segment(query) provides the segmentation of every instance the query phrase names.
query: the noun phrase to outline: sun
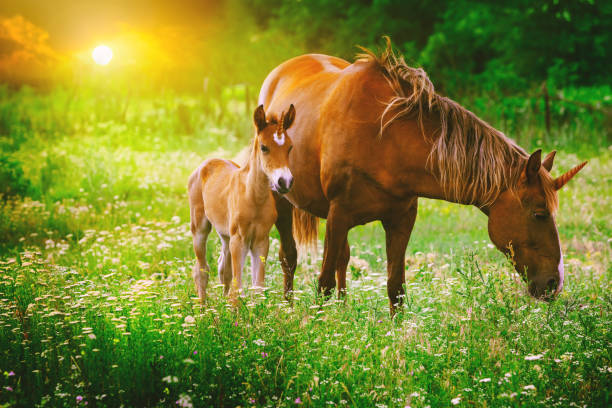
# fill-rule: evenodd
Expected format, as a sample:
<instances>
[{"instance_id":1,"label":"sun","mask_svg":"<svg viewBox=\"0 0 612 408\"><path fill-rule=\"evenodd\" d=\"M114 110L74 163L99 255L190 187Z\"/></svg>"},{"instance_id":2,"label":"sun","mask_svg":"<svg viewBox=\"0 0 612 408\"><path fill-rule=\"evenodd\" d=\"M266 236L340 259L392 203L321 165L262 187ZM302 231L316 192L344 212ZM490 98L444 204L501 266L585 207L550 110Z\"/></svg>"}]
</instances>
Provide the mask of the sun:
<instances>
[{"instance_id":1,"label":"sun","mask_svg":"<svg viewBox=\"0 0 612 408\"><path fill-rule=\"evenodd\" d=\"M94 49L92 53L92 57L96 64L104 66L110 62L113 57L113 53L111 48L105 45L99 45Z\"/></svg>"}]
</instances>

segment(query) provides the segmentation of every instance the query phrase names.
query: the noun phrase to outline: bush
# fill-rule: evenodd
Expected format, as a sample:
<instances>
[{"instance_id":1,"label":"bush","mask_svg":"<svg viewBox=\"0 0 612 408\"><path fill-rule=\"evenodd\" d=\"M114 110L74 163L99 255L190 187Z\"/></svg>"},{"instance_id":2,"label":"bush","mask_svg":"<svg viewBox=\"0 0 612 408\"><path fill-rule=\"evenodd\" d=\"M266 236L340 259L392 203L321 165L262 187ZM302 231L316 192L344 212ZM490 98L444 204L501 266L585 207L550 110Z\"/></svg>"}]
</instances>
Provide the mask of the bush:
<instances>
[{"instance_id":1,"label":"bush","mask_svg":"<svg viewBox=\"0 0 612 408\"><path fill-rule=\"evenodd\" d=\"M6 154L0 152L0 195L4 198L17 195L22 196L27 195L31 187L29 180L24 175L21 162Z\"/></svg>"}]
</instances>

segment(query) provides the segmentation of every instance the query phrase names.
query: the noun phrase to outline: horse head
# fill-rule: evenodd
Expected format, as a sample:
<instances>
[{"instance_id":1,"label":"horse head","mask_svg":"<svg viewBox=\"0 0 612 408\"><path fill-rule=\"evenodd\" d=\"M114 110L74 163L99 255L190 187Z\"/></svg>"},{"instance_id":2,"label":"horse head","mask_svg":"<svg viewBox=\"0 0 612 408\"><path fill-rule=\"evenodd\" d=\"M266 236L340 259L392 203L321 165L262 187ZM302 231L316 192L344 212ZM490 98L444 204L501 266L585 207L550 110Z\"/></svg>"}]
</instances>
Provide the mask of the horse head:
<instances>
[{"instance_id":1,"label":"horse head","mask_svg":"<svg viewBox=\"0 0 612 408\"><path fill-rule=\"evenodd\" d=\"M579 171L585 166L586 162L575 167L556 179L552 178L549 172L552 168L555 152L549 154L541 162L541 150L537 150L529 157L516 186L501 193L488 210L489 215L488 228L490 238L497 248L510 257L517 271L528 284L528 290L531 296L543 300L552 300L563 289L564 275L563 258L555 218L555 213L557 206L557 191L561 188Z\"/></svg>"},{"instance_id":2,"label":"horse head","mask_svg":"<svg viewBox=\"0 0 612 408\"><path fill-rule=\"evenodd\" d=\"M254 113L254 121L257 133L254 149L258 149L259 159L262 169L270 181L272 189L282 194L289 192L293 184L293 177L288 165L289 155L293 147L293 143L287 132L293 123L295 118L295 109L292 103L287 112L282 112L280 120L267 120L263 105L258 106Z\"/></svg>"}]
</instances>

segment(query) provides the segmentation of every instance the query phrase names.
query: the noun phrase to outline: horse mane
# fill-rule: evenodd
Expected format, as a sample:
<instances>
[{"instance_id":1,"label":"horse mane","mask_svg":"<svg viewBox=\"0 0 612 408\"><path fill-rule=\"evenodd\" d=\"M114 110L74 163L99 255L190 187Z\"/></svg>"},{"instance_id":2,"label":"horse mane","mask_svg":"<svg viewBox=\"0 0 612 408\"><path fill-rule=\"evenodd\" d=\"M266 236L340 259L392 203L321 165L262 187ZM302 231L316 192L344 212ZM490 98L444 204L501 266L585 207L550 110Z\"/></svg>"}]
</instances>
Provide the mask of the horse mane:
<instances>
[{"instance_id":1,"label":"horse mane","mask_svg":"<svg viewBox=\"0 0 612 408\"><path fill-rule=\"evenodd\" d=\"M416 118L425 138L432 143L432 150L428 159L428 167L438 177L447 198L451 200L483 207L491 205L502 191L509 189L513 191L517 185L529 155L512 140L465 108L449 98L437 94L426 72L421 68L414 68L407 65L403 57L394 54L389 37L385 37L387 48L378 55L362 47L363 53L357 55L357 60L372 63L379 67L395 94L387 104L381 116L380 135L396 119L406 116ZM432 135L425 135L423 124L424 115L432 115L440 120L439 130ZM553 185L542 179L548 207L553 212L557 206L557 200ZM540 171L541 176L551 178L546 172Z\"/></svg>"}]
</instances>

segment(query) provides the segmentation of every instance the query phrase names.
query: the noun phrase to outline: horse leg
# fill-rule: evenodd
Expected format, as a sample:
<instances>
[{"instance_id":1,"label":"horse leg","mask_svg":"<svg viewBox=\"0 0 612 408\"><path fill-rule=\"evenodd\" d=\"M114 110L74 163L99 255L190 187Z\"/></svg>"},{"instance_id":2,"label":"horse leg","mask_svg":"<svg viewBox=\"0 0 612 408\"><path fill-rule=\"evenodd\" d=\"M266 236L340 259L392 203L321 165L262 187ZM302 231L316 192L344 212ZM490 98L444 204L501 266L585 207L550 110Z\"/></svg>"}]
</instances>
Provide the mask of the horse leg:
<instances>
[{"instance_id":1,"label":"horse leg","mask_svg":"<svg viewBox=\"0 0 612 408\"><path fill-rule=\"evenodd\" d=\"M345 238L345 241L341 251L338 255L337 263L336 268L336 278L338 286L337 288L338 292L338 299L344 298L346 291L346 272L347 268L350 258L350 248L347 240Z\"/></svg>"},{"instance_id":2,"label":"horse leg","mask_svg":"<svg viewBox=\"0 0 612 408\"><path fill-rule=\"evenodd\" d=\"M231 301L235 303L239 294L242 292L242 270L246 254L248 249L241 237L234 235L230 237L230 245L232 274L231 287L229 293ZM224 277L226 288L228 283Z\"/></svg>"},{"instance_id":3,"label":"horse leg","mask_svg":"<svg viewBox=\"0 0 612 408\"><path fill-rule=\"evenodd\" d=\"M326 229L322 267L318 286L319 292L323 292L325 297L329 297L333 289L336 285L334 273L338 265L339 255L344 252L347 242L347 236L350 226L350 219L345 212L332 202L328 215L326 225Z\"/></svg>"},{"instance_id":4,"label":"horse leg","mask_svg":"<svg viewBox=\"0 0 612 408\"><path fill-rule=\"evenodd\" d=\"M202 208L194 208L191 212L191 229L193 242L193 246L196 257L196 262L193 268L192 274L197 292L201 302L206 301L206 292L210 269L206 260L206 244L208 236L211 230L211 223L206 217Z\"/></svg>"},{"instance_id":5,"label":"horse leg","mask_svg":"<svg viewBox=\"0 0 612 408\"><path fill-rule=\"evenodd\" d=\"M382 221L386 236L387 269L388 273L387 290L390 303L390 312L393 316L397 308L403 304L405 277L405 254L407 245L413 228L417 213L417 200L416 197L407 209L399 213L395 213Z\"/></svg>"},{"instance_id":6,"label":"horse leg","mask_svg":"<svg viewBox=\"0 0 612 408\"><path fill-rule=\"evenodd\" d=\"M219 233L219 237L222 245L218 260L218 272L220 283L224 285L224 296L227 296L229 292L231 282L232 270L232 262L229 242L230 240L228 236L224 236Z\"/></svg>"},{"instance_id":7,"label":"horse leg","mask_svg":"<svg viewBox=\"0 0 612 408\"><path fill-rule=\"evenodd\" d=\"M264 288L265 272L265 261L267 258L269 246L269 239L267 233L266 235L257 240L253 245L251 249L251 258L252 280L252 286L256 291L260 291Z\"/></svg>"},{"instance_id":8,"label":"horse leg","mask_svg":"<svg viewBox=\"0 0 612 408\"><path fill-rule=\"evenodd\" d=\"M294 276L297 263L297 255L296 244L294 239L292 230L293 216L293 207L286 199L280 197L276 198L277 219L275 224L280 236L279 260L283 271L284 279L284 296L286 300L290 301L292 296Z\"/></svg>"}]
</instances>

